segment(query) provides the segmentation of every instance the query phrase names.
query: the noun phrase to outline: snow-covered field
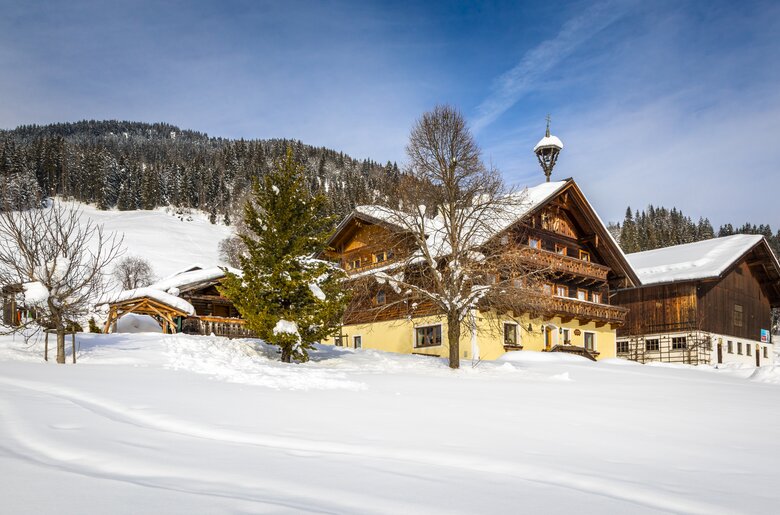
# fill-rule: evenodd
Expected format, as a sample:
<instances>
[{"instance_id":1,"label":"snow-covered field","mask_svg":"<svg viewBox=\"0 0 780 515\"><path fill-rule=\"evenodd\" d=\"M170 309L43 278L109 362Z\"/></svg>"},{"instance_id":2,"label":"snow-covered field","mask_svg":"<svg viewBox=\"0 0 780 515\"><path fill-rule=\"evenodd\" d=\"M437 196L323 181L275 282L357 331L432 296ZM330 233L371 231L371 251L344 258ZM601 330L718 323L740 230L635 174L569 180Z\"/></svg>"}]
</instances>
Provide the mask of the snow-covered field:
<instances>
[{"instance_id":1,"label":"snow-covered field","mask_svg":"<svg viewBox=\"0 0 780 515\"><path fill-rule=\"evenodd\" d=\"M299 366L279 363L273 350L255 341L142 333L78 336L80 364L60 366L41 362L40 342L29 347L17 338L0 337L0 513L243 513L317 512L334 513L777 513L780 508L779 369L724 369L636 365L625 361L594 363L576 357L525 352L510 354L514 361L492 362L451 372L440 359L321 347L310 362Z\"/></svg>"}]
</instances>

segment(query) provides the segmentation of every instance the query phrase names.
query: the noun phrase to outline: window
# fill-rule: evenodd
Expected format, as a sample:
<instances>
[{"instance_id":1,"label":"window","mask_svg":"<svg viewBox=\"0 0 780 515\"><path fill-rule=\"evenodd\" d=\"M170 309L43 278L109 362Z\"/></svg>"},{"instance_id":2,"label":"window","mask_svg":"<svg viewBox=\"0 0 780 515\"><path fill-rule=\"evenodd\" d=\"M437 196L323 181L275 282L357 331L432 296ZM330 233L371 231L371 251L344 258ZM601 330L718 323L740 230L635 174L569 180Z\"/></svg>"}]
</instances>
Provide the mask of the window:
<instances>
[{"instance_id":1,"label":"window","mask_svg":"<svg viewBox=\"0 0 780 515\"><path fill-rule=\"evenodd\" d=\"M556 295L558 296L567 297L568 295L568 287L564 285L556 285Z\"/></svg>"},{"instance_id":2,"label":"window","mask_svg":"<svg viewBox=\"0 0 780 515\"><path fill-rule=\"evenodd\" d=\"M441 345L442 337L442 333L441 324L437 325L420 327L415 328L415 347L428 347Z\"/></svg>"},{"instance_id":3,"label":"window","mask_svg":"<svg viewBox=\"0 0 780 515\"><path fill-rule=\"evenodd\" d=\"M629 342L627 341L618 341L617 344L617 353L628 353L629 351Z\"/></svg>"},{"instance_id":4,"label":"window","mask_svg":"<svg viewBox=\"0 0 780 515\"><path fill-rule=\"evenodd\" d=\"M528 243L529 247L534 248L541 249L541 243L539 239L537 238L529 238L529 239Z\"/></svg>"},{"instance_id":5,"label":"window","mask_svg":"<svg viewBox=\"0 0 780 515\"><path fill-rule=\"evenodd\" d=\"M567 255L567 247L557 244L555 244L555 252L558 253L556 254Z\"/></svg>"},{"instance_id":6,"label":"window","mask_svg":"<svg viewBox=\"0 0 780 515\"><path fill-rule=\"evenodd\" d=\"M360 258L352 260L351 263L351 268L354 269L361 268L361 260Z\"/></svg>"},{"instance_id":7,"label":"window","mask_svg":"<svg viewBox=\"0 0 780 515\"><path fill-rule=\"evenodd\" d=\"M507 245L509 243L509 239L508 235L502 235L500 239L500 243L503 245Z\"/></svg>"},{"instance_id":8,"label":"window","mask_svg":"<svg viewBox=\"0 0 780 515\"><path fill-rule=\"evenodd\" d=\"M544 293L550 295L552 295L553 291L553 286L550 284L544 284L543 289Z\"/></svg>"},{"instance_id":9,"label":"window","mask_svg":"<svg viewBox=\"0 0 780 515\"><path fill-rule=\"evenodd\" d=\"M587 294L588 294L587 290L578 289L577 292L577 299L582 301L586 301L587 299Z\"/></svg>"},{"instance_id":10,"label":"window","mask_svg":"<svg viewBox=\"0 0 780 515\"><path fill-rule=\"evenodd\" d=\"M675 350L679 350L686 349L687 347L687 341L686 337L672 337L672 349Z\"/></svg>"},{"instance_id":11,"label":"window","mask_svg":"<svg viewBox=\"0 0 780 515\"><path fill-rule=\"evenodd\" d=\"M588 350L595 350L595 333L589 332L585 332L583 333L584 337L584 347Z\"/></svg>"},{"instance_id":12,"label":"window","mask_svg":"<svg viewBox=\"0 0 780 515\"><path fill-rule=\"evenodd\" d=\"M569 344L571 343L570 336L570 330L566 328L563 328L562 331L563 340L564 344Z\"/></svg>"},{"instance_id":13,"label":"window","mask_svg":"<svg viewBox=\"0 0 780 515\"><path fill-rule=\"evenodd\" d=\"M597 292L593 292L592 295L592 302L597 303L601 303L601 293Z\"/></svg>"},{"instance_id":14,"label":"window","mask_svg":"<svg viewBox=\"0 0 780 515\"><path fill-rule=\"evenodd\" d=\"M382 251L373 254L375 264L376 263L380 263L385 261L386 259L386 252Z\"/></svg>"},{"instance_id":15,"label":"window","mask_svg":"<svg viewBox=\"0 0 780 515\"><path fill-rule=\"evenodd\" d=\"M731 341L727 341L727 353L732 354L734 353L733 344L733 342Z\"/></svg>"},{"instance_id":16,"label":"window","mask_svg":"<svg viewBox=\"0 0 780 515\"><path fill-rule=\"evenodd\" d=\"M513 323L504 323L504 345L513 346L517 346L518 342L517 335L517 324Z\"/></svg>"},{"instance_id":17,"label":"window","mask_svg":"<svg viewBox=\"0 0 780 515\"><path fill-rule=\"evenodd\" d=\"M379 290L376 295L375 301L377 305L381 305L386 303L386 294L384 290Z\"/></svg>"},{"instance_id":18,"label":"window","mask_svg":"<svg viewBox=\"0 0 780 515\"><path fill-rule=\"evenodd\" d=\"M752 355L751 344L747 343L749 344L746 344L746 354L747 356L751 356Z\"/></svg>"},{"instance_id":19,"label":"window","mask_svg":"<svg viewBox=\"0 0 780 515\"><path fill-rule=\"evenodd\" d=\"M733 320L733 325L736 327L742 327L743 323L743 310L741 305L735 303L734 307Z\"/></svg>"},{"instance_id":20,"label":"window","mask_svg":"<svg viewBox=\"0 0 780 515\"><path fill-rule=\"evenodd\" d=\"M354 348L357 349L363 348L362 347L362 336L354 336L353 338Z\"/></svg>"},{"instance_id":21,"label":"window","mask_svg":"<svg viewBox=\"0 0 780 515\"><path fill-rule=\"evenodd\" d=\"M343 341L341 336L335 336L334 338L334 342L335 346L343 346Z\"/></svg>"},{"instance_id":22,"label":"window","mask_svg":"<svg viewBox=\"0 0 780 515\"><path fill-rule=\"evenodd\" d=\"M645 350L648 351L659 351L660 349L660 343L658 338L653 338L655 339L647 339L645 342Z\"/></svg>"},{"instance_id":23,"label":"window","mask_svg":"<svg viewBox=\"0 0 780 515\"><path fill-rule=\"evenodd\" d=\"M739 355L743 354L742 347L742 342L737 342L737 352Z\"/></svg>"},{"instance_id":24,"label":"window","mask_svg":"<svg viewBox=\"0 0 780 515\"><path fill-rule=\"evenodd\" d=\"M763 356L764 358L768 358L768 349L767 347L763 347Z\"/></svg>"},{"instance_id":25,"label":"window","mask_svg":"<svg viewBox=\"0 0 780 515\"><path fill-rule=\"evenodd\" d=\"M581 260L590 262L591 260L590 253L586 251L582 250L579 250L579 257Z\"/></svg>"}]
</instances>

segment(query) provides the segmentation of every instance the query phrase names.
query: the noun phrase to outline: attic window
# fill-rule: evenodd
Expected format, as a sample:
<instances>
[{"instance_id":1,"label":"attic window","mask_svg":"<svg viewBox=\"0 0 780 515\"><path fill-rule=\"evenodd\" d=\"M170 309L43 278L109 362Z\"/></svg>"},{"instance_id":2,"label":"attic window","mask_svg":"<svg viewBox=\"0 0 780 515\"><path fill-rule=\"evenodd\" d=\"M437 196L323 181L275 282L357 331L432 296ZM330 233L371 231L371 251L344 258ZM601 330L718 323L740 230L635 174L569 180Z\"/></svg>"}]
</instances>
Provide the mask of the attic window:
<instances>
[{"instance_id":1,"label":"attic window","mask_svg":"<svg viewBox=\"0 0 780 515\"><path fill-rule=\"evenodd\" d=\"M528 243L529 247L534 248L540 249L541 247L540 240L536 238L529 238Z\"/></svg>"},{"instance_id":2,"label":"attic window","mask_svg":"<svg viewBox=\"0 0 780 515\"><path fill-rule=\"evenodd\" d=\"M383 251L379 252L373 254L375 263L379 263L383 262L387 259L386 255L387 254Z\"/></svg>"},{"instance_id":3,"label":"attic window","mask_svg":"<svg viewBox=\"0 0 780 515\"><path fill-rule=\"evenodd\" d=\"M579 258L584 261L590 262L591 260L590 253L586 251L582 250L580 250L579 253Z\"/></svg>"},{"instance_id":4,"label":"attic window","mask_svg":"<svg viewBox=\"0 0 780 515\"><path fill-rule=\"evenodd\" d=\"M743 323L743 310L742 305L736 304L734 305L733 320L733 325L736 327L742 327Z\"/></svg>"}]
</instances>

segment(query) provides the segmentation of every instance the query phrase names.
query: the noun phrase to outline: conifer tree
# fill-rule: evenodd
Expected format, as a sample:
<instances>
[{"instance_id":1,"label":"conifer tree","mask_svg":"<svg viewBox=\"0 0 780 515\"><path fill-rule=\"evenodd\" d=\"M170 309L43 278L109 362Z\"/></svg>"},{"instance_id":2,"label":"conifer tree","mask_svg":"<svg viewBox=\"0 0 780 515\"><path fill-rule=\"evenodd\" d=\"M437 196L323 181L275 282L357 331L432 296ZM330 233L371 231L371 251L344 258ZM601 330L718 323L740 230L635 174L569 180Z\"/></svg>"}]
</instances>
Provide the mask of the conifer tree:
<instances>
[{"instance_id":1,"label":"conifer tree","mask_svg":"<svg viewBox=\"0 0 780 515\"><path fill-rule=\"evenodd\" d=\"M313 344L335 333L341 320L347 299L341 287L342 271L330 263L313 258L325 248L333 224L332 217L322 216L327 199L321 194L312 195L307 190L303 165L293 159L293 150L288 148L286 156L278 160L275 167L262 178L262 184L255 179L252 199L245 205L244 220L247 230L241 237L247 249L240 259L243 276L229 273L221 288L222 293L231 300L252 329L266 342L280 347L282 362L305 361Z\"/></svg>"}]
</instances>

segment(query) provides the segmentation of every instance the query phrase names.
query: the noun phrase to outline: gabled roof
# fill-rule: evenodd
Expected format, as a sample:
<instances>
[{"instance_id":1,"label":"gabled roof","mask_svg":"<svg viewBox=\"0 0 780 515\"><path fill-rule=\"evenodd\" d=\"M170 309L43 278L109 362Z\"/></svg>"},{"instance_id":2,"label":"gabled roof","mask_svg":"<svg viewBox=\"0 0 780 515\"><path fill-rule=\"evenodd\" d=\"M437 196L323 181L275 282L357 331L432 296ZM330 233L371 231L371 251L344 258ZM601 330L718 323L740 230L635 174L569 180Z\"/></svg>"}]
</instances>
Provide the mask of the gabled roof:
<instances>
[{"instance_id":1,"label":"gabled roof","mask_svg":"<svg viewBox=\"0 0 780 515\"><path fill-rule=\"evenodd\" d=\"M541 208L564 191L570 191L579 202L579 207L598 236L609 248L610 267L621 277L625 277L634 285L638 285L639 281L621 249L573 179L569 178L561 181L547 182L524 189L506 198L517 201L502 203L491 216L489 226L478 237L477 246L487 242ZM339 225L329 241L328 246L338 239L352 221L359 220L383 225L392 229L403 230L403 217L412 216L382 206L368 205L356 207ZM426 233L429 239L429 247L438 256L446 255L448 250L441 221L434 217L426 221Z\"/></svg>"},{"instance_id":2,"label":"gabled roof","mask_svg":"<svg viewBox=\"0 0 780 515\"><path fill-rule=\"evenodd\" d=\"M203 269L198 267L192 270L170 276L149 286L149 288L167 292L171 290L185 291L210 284L214 284L226 276L223 267L215 267ZM234 274L241 275L241 271L229 267L225 267Z\"/></svg>"},{"instance_id":3,"label":"gabled roof","mask_svg":"<svg viewBox=\"0 0 780 515\"><path fill-rule=\"evenodd\" d=\"M780 265L768 245L764 237L760 235L738 234L729 236L636 253L628 254L627 258L644 285L711 279L720 277L745 255L754 250L759 251L770 266L768 273L780 277Z\"/></svg>"}]
</instances>

